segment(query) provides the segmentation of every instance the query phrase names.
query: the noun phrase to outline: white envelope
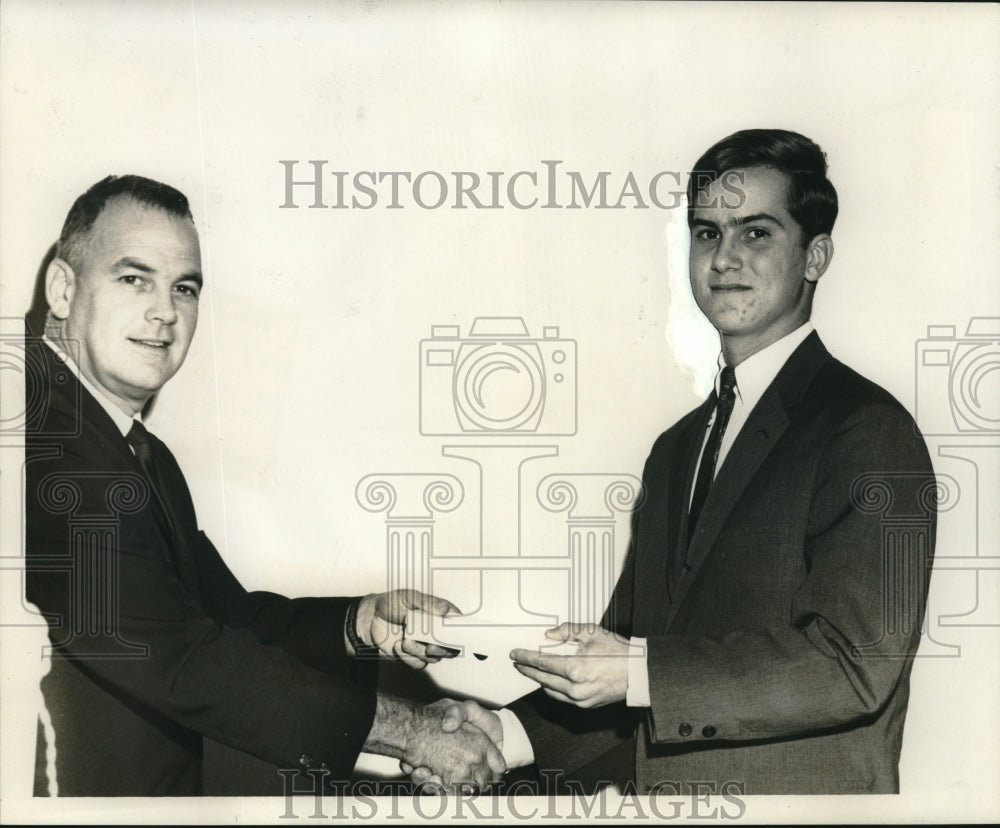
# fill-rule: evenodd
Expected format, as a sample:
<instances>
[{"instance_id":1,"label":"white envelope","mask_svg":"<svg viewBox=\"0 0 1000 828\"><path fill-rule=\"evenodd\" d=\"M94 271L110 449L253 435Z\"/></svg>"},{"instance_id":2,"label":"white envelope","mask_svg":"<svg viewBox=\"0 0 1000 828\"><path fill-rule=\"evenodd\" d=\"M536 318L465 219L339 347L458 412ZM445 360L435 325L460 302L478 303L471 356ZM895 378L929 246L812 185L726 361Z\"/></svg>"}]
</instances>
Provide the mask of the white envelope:
<instances>
[{"instance_id":1,"label":"white envelope","mask_svg":"<svg viewBox=\"0 0 1000 828\"><path fill-rule=\"evenodd\" d=\"M574 641L568 644L547 639L544 634L552 625L511 625L479 615L465 616L459 615L437 616L421 612L409 612L404 636L426 643L433 643L460 651L455 658L445 659L429 668L430 674L442 689L497 705L504 705L536 689L540 685L516 671L509 657L510 650L520 648L555 654L574 654L579 646Z\"/></svg>"}]
</instances>

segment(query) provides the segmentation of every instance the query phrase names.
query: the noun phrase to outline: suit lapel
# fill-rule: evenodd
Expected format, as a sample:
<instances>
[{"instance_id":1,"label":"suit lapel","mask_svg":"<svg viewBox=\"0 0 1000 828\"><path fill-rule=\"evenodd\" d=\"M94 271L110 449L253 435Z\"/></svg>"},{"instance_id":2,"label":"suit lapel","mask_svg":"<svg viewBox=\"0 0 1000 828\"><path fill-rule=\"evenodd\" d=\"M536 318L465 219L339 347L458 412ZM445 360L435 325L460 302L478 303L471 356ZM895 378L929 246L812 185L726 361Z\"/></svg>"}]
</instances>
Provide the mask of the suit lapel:
<instances>
[{"instance_id":1,"label":"suit lapel","mask_svg":"<svg viewBox=\"0 0 1000 828\"><path fill-rule=\"evenodd\" d=\"M634 540L638 539L634 549L636 556L633 579L632 628L637 636L661 628L663 617L671 602L676 579L674 573L681 570L676 558L681 547L679 536L685 530L687 503L685 497L686 482L690 477L689 466L696 461L711 403L711 398L672 427L676 433L665 456L658 456L651 470L649 462L643 474L647 500L642 507Z\"/></svg>"},{"instance_id":2,"label":"suit lapel","mask_svg":"<svg viewBox=\"0 0 1000 828\"><path fill-rule=\"evenodd\" d=\"M706 500L694 536L689 539L687 562L693 571L698 569L740 496L788 425L788 416L778 394L773 388L765 392L737 437L717 475Z\"/></svg>"},{"instance_id":3,"label":"suit lapel","mask_svg":"<svg viewBox=\"0 0 1000 828\"><path fill-rule=\"evenodd\" d=\"M671 465L669 481L669 501L667 535L669 548L674 552L668 557L668 589L670 597L675 600L685 561L684 551L688 546L688 527L690 494L707 428L716 404L717 398L714 391L697 412L686 432L679 437L679 445L685 446L685 451L678 456L679 461Z\"/></svg>"},{"instance_id":4,"label":"suit lapel","mask_svg":"<svg viewBox=\"0 0 1000 828\"><path fill-rule=\"evenodd\" d=\"M820 367L830 356L814 331L793 353L755 406L718 471L700 516L695 536L689 539L687 529L687 500L682 497L691 491L700 441L694 450L695 460L685 463L686 473L681 491L681 532L669 536L678 540L673 559L679 563L678 571L671 573L671 600L665 613L664 630L670 624L732 510L763 463L789 425L788 408L798 402Z\"/></svg>"},{"instance_id":5,"label":"suit lapel","mask_svg":"<svg viewBox=\"0 0 1000 828\"><path fill-rule=\"evenodd\" d=\"M44 343L38 342L36 346L42 358L48 362L49 391L53 406L61 409L68 422L74 422L79 426L73 439L81 439L96 444L88 448L89 452L96 452L107 460L107 471L112 472L118 470L131 472L146 481L146 475L123 435L111 417L75 376L57 360L55 353ZM187 588L197 595L197 580L193 569L187 537L189 526L185 523L174 532L154 490L150 490L150 513L160 530L165 556ZM161 442L158 451L166 451Z\"/></svg>"},{"instance_id":6,"label":"suit lapel","mask_svg":"<svg viewBox=\"0 0 1000 828\"><path fill-rule=\"evenodd\" d=\"M163 508L169 516L169 521L174 527L170 533L174 565L182 581L197 599L199 593L191 546L187 540L197 531L197 524L182 472L169 450L162 441L151 434L151 443L161 483L165 490L160 492L160 497L164 498Z\"/></svg>"}]
</instances>

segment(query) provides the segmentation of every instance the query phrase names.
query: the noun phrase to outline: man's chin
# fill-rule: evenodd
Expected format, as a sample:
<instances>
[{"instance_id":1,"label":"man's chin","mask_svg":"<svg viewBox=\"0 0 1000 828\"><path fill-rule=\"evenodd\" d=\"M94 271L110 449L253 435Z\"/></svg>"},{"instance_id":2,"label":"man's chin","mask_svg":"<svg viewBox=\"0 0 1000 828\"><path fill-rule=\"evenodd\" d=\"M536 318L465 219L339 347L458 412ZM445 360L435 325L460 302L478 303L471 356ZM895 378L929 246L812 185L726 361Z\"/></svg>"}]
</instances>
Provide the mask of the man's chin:
<instances>
[{"instance_id":1,"label":"man's chin","mask_svg":"<svg viewBox=\"0 0 1000 828\"><path fill-rule=\"evenodd\" d=\"M125 393L130 399L144 403L157 394L177 371L151 373L147 372L139 372L124 379L120 384L121 391Z\"/></svg>"}]
</instances>

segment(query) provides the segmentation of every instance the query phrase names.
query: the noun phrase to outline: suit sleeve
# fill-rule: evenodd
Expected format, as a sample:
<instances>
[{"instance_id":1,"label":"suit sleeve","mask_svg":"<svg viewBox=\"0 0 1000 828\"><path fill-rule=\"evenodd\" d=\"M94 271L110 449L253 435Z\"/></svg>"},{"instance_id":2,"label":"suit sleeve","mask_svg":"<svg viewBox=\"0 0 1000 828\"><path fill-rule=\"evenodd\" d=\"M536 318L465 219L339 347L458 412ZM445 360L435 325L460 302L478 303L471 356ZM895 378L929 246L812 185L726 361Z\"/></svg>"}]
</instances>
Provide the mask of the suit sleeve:
<instances>
[{"instance_id":1,"label":"suit sleeve","mask_svg":"<svg viewBox=\"0 0 1000 828\"><path fill-rule=\"evenodd\" d=\"M740 629L716 638L680 634L651 636L647 639L652 706L649 713L651 735L655 742L741 741L786 738L850 725L876 715L908 674L907 664L918 644L933 551L934 521L932 472L926 449L909 416L897 407L887 404L866 407L848 414L829 435L816 467L803 554L806 575L790 601L787 623L763 629ZM930 511L930 530L921 537L886 534L885 513L901 520Z\"/></svg>"},{"instance_id":2,"label":"suit sleeve","mask_svg":"<svg viewBox=\"0 0 1000 828\"><path fill-rule=\"evenodd\" d=\"M28 474L28 597L49 617L57 657L68 658L98 686L137 709L161 715L182 726L281 767L296 767L304 753L317 765L326 762L334 777L348 778L373 722L375 703L374 688L357 681L343 642L343 625L348 599L290 599L268 593L246 593L203 533L193 534L192 553L197 563L200 601L182 581L167 555L155 522L136 514L122 516L94 545L86 527L108 509L108 481L123 472L97 472L91 456L74 455L72 444L58 461L34 460ZM53 499L61 491L76 499L72 521ZM107 588L107 601L96 594L81 596L80 585L88 583ZM84 572L98 563L106 569L89 582Z\"/></svg>"},{"instance_id":3,"label":"suit sleeve","mask_svg":"<svg viewBox=\"0 0 1000 828\"><path fill-rule=\"evenodd\" d=\"M291 599L268 591L246 591L224 562L212 543L203 532L199 532L198 572L205 611L218 623L228 627L249 630L261 644L278 647L292 654L308 666L334 676L374 686L377 679L377 661L373 659L356 660L347 651L344 639L345 618L350 605L359 599L352 597L307 597Z\"/></svg>"}]
</instances>

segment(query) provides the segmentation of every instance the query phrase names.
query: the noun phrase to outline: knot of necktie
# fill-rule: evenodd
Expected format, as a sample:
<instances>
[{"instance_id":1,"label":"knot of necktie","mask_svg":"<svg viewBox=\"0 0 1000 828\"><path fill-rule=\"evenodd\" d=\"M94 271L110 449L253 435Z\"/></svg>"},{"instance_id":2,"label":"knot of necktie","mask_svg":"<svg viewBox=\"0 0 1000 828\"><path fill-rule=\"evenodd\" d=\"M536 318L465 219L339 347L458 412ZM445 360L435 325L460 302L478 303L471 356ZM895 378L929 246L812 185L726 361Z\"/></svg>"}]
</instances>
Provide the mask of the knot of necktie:
<instances>
[{"instance_id":1,"label":"knot of necktie","mask_svg":"<svg viewBox=\"0 0 1000 828\"><path fill-rule=\"evenodd\" d=\"M150 434L140 421L134 419L130 430L126 436L126 440L133 450L136 456L151 482L155 482L155 476L152 470L153 457L150 442Z\"/></svg>"},{"instance_id":2,"label":"knot of necktie","mask_svg":"<svg viewBox=\"0 0 1000 828\"><path fill-rule=\"evenodd\" d=\"M721 408L732 408L735 401L736 378L734 368L727 365L722 370L720 377L719 402Z\"/></svg>"},{"instance_id":3,"label":"knot of necktie","mask_svg":"<svg viewBox=\"0 0 1000 828\"><path fill-rule=\"evenodd\" d=\"M148 444L150 439L150 434L140 420L133 419L131 427L125 438L133 448L138 444Z\"/></svg>"}]
</instances>

